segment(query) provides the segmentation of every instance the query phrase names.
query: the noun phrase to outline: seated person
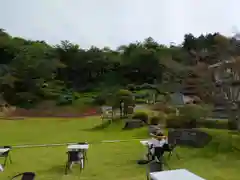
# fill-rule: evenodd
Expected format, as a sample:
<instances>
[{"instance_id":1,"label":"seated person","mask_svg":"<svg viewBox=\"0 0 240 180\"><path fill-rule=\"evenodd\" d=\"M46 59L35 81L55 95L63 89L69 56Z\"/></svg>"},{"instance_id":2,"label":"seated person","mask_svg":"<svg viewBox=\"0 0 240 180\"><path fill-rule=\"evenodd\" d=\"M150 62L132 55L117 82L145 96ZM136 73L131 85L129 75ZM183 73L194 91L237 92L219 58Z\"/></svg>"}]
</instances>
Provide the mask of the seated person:
<instances>
[{"instance_id":1,"label":"seated person","mask_svg":"<svg viewBox=\"0 0 240 180\"><path fill-rule=\"evenodd\" d=\"M151 134L151 135L153 138L151 142L153 142L153 144L160 143L159 145L155 145L157 146L161 146L162 148L162 145L168 143L167 138L167 136L163 136L165 135L160 131L156 132L155 134Z\"/></svg>"},{"instance_id":2,"label":"seated person","mask_svg":"<svg viewBox=\"0 0 240 180\"><path fill-rule=\"evenodd\" d=\"M168 144L167 137L165 136L164 135L162 132L157 132L156 134L152 134L152 137L154 137L150 140L149 145L149 151L147 155L148 158L150 155L151 160L155 152L154 151L155 148L163 148L164 151L164 148L163 147Z\"/></svg>"}]
</instances>

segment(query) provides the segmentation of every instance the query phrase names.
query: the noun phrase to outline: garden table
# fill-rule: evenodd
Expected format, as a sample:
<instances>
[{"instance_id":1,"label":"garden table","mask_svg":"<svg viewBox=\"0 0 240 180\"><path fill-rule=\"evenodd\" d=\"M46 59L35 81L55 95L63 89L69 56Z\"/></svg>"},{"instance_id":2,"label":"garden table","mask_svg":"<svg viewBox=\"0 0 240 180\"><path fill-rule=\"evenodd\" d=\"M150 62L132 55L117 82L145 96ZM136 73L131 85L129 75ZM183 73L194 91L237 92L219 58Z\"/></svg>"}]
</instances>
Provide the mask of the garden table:
<instances>
[{"instance_id":1,"label":"garden table","mask_svg":"<svg viewBox=\"0 0 240 180\"><path fill-rule=\"evenodd\" d=\"M0 157L7 152L10 151L10 148L0 148Z\"/></svg>"},{"instance_id":2,"label":"garden table","mask_svg":"<svg viewBox=\"0 0 240 180\"><path fill-rule=\"evenodd\" d=\"M70 145L66 148L70 151L74 151L83 150L87 150L89 148L89 144L72 144L74 145Z\"/></svg>"},{"instance_id":3,"label":"garden table","mask_svg":"<svg viewBox=\"0 0 240 180\"><path fill-rule=\"evenodd\" d=\"M170 170L166 171L154 172L150 173L150 176L151 180L206 180L196 175L185 169L179 169L177 170Z\"/></svg>"},{"instance_id":4,"label":"garden table","mask_svg":"<svg viewBox=\"0 0 240 180\"><path fill-rule=\"evenodd\" d=\"M68 151L78 151L80 154L81 157L82 155L85 161L87 158L87 152L86 154L88 147L89 149L89 144L72 144L74 145L70 145L67 147Z\"/></svg>"},{"instance_id":5,"label":"garden table","mask_svg":"<svg viewBox=\"0 0 240 180\"><path fill-rule=\"evenodd\" d=\"M79 158L79 160L81 163L81 168L82 170L85 166L85 160L87 160L87 154L86 152L89 147L89 144L72 144L74 145L70 145L67 147L68 151L68 155L70 155L71 157L72 152L76 152L78 155L77 154L78 158L77 159ZM67 169L72 167L70 166L71 167L67 167ZM72 158L70 157L69 157L70 159Z\"/></svg>"}]
</instances>

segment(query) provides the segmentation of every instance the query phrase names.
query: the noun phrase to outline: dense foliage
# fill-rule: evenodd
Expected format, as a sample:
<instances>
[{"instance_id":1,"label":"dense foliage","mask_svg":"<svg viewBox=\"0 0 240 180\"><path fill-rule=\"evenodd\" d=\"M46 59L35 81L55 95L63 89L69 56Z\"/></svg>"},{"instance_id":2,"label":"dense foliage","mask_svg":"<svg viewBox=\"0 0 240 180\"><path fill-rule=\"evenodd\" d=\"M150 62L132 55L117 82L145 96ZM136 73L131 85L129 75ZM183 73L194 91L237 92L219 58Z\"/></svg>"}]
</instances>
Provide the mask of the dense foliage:
<instances>
[{"instance_id":1,"label":"dense foliage","mask_svg":"<svg viewBox=\"0 0 240 180\"><path fill-rule=\"evenodd\" d=\"M34 41L25 39L18 37L13 37L2 29L0 31L0 89L2 94L2 98L10 104L21 106L29 104L32 105L40 101L49 99L65 101L61 99L67 99L71 101L77 98L76 92L105 90L111 87L127 87L128 84L138 85L146 84L165 85L161 87L167 88L169 83L173 84L176 83L180 84L182 80L196 63L200 61L208 64L212 64L222 60L230 54L235 56L239 55L240 42L233 38L227 38L217 33L204 35L196 37L190 34L185 35L184 42L180 45L172 46L168 47L158 43L151 38L147 38L142 42L131 43L127 45L123 45L115 50L106 47L102 49L95 47L88 49L83 49L78 45L67 41L63 41L58 45L53 46L48 44L43 41ZM135 86L129 85L128 89L132 90Z\"/></svg>"}]
</instances>

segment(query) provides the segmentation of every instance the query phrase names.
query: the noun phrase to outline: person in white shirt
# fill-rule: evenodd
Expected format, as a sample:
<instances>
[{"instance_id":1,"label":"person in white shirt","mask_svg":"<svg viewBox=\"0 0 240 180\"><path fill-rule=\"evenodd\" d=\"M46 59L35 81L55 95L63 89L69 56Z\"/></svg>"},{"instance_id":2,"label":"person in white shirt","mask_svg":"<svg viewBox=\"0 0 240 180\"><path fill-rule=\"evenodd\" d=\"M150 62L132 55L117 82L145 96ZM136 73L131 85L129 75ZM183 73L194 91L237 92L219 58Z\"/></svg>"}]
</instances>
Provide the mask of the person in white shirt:
<instances>
[{"instance_id":1,"label":"person in white shirt","mask_svg":"<svg viewBox=\"0 0 240 180\"><path fill-rule=\"evenodd\" d=\"M165 135L161 132L157 132L159 133L156 133L156 135L152 134L152 138L153 137L149 142L148 144L149 144L150 151L151 155L154 155L154 151L155 147L162 147L165 145L163 144L168 144L168 141L166 136L163 136Z\"/></svg>"}]
</instances>

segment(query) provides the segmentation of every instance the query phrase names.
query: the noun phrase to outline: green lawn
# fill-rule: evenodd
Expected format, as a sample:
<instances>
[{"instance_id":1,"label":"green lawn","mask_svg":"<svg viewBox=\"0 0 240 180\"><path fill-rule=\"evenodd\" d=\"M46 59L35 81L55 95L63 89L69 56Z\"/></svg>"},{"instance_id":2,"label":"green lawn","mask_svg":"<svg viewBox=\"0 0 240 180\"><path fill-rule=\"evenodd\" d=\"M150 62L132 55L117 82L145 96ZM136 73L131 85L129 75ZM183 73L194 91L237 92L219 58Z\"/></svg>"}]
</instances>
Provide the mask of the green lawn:
<instances>
[{"instance_id":1,"label":"green lawn","mask_svg":"<svg viewBox=\"0 0 240 180\"><path fill-rule=\"evenodd\" d=\"M81 179L94 180L98 180L102 179L107 180L113 179L118 180L145 180L145 165L136 165L136 160L142 157L145 149L138 141L133 141L114 143L99 143L99 141L104 140L124 139L143 138L147 138L147 129L143 128L130 131L125 131L121 130L123 124L120 122L113 124L104 129L93 128L100 124L101 120L96 117L91 118L79 119L35 119L12 121L0 121L0 145L7 145L37 144L48 143L58 143L86 141L91 143L88 155L88 162L85 170L81 174L76 166L70 175L64 175L64 165L66 161L66 147L51 147L14 149L12 153L13 164L8 164L4 172L0 174L0 179L7 179L8 177L23 171L33 171L37 173L37 180L76 180ZM214 137L212 143L203 149L183 148L176 148L182 160L178 160L173 156L169 163L171 169L182 168L186 168L195 173L209 180L238 180L240 176L239 172L240 162L240 152L232 150L232 146L240 142L239 135L230 136L230 132L219 130L208 130Z\"/></svg>"}]
</instances>

